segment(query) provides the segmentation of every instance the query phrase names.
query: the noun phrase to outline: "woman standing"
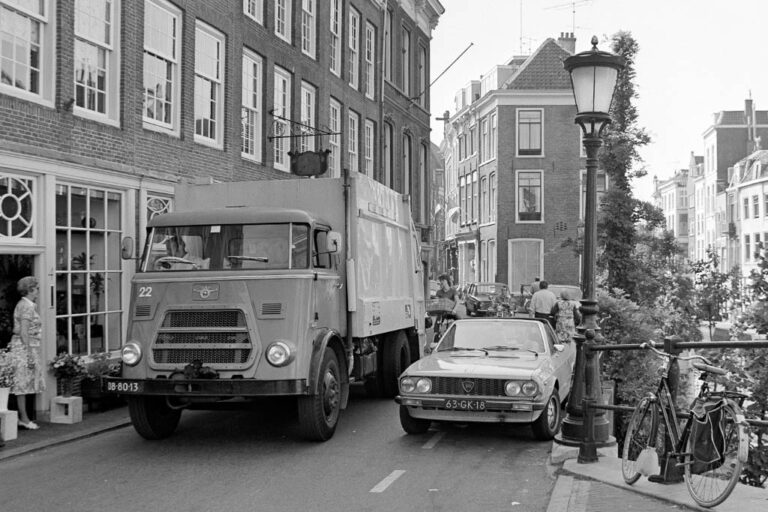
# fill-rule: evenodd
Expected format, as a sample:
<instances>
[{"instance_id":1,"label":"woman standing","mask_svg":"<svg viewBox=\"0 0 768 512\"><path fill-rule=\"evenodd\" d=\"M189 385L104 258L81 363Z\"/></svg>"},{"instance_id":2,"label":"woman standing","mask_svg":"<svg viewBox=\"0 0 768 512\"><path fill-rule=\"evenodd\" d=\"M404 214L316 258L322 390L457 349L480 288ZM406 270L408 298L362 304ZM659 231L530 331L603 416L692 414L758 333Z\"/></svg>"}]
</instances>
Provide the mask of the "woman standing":
<instances>
[{"instance_id":1,"label":"woman standing","mask_svg":"<svg viewBox=\"0 0 768 512\"><path fill-rule=\"evenodd\" d=\"M39 298L39 284L37 279L31 275L18 280L17 289L22 297L14 311L14 321L13 334L9 347L16 363L14 385L10 392L17 396L17 404L19 415L19 426L31 430L39 429L39 425L30 420L26 408L26 395L39 393L44 390L45 386L40 358L41 335L42 325L35 301Z\"/></svg>"},{"instance_id":2,"label":"woman standing","mask_svg":"<svg viewBox=\"0 0 768 512\"><path fill-rule=\"evenodd\" d=\"M576 326L580 324L581 320L581 315L579 309L579 303L571 299L567 291L563 290L552 309L552 315L555 320L555 330L559 343L569 343L576 333Z\"/></svg>"}]
</instances>

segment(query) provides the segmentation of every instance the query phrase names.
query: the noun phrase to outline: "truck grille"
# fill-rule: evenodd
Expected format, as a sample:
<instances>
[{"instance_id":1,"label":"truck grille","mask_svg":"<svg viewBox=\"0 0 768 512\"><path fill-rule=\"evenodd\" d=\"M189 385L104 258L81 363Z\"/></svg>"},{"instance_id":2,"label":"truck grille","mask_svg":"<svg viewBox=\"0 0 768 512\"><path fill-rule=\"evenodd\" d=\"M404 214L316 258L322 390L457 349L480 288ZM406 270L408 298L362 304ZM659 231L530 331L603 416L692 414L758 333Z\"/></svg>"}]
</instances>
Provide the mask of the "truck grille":
<instances>
[{"instance_id":1,"label":"truck grille","mask_svg":"<svg viewBox=\"0 0 768 512\"><path fill-rule=\"evenodd\" d=\"M444 395L477 396L505 396L504 389L505 380L493 379L469 378L432 377L433 384L432 393ZM469 392L465 391L463 383L467 383L467 388L471 383L471 388Z\"/></svg>"},{"instance_id":2,"label":"truck grille","mask_svg":"<svg viewBox=\"0 0 768 512\"><path fill-rule=\"evenodd\" d=\"M244 313L239 310L193 310L189 311L167 311L152 347L152 357L156 366L175 369L197 360L214 369L239 369L247 367L253 348Z\"/></svg>"}]
</instances>

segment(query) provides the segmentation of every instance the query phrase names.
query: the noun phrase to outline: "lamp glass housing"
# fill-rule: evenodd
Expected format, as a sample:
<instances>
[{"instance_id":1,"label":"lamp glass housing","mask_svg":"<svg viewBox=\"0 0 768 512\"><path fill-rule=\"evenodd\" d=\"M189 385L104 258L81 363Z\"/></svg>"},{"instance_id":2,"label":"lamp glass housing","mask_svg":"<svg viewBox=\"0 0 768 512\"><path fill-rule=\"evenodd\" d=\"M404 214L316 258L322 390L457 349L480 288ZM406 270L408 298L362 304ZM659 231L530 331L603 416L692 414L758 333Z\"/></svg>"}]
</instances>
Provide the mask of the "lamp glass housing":
<instances>
[{"instance_id":1,"label":"lamp glass housing","mask_svg":"<svg viewBox=\"0 0 768 512\"><path fill-rule=\"evenodd\" d=\"M611 104L618 75L618 70L614 67L593 65L591 66L577 67L571 70L572 85L578 114L593 113L608 114Z\"/></svg>"}]
</instances>

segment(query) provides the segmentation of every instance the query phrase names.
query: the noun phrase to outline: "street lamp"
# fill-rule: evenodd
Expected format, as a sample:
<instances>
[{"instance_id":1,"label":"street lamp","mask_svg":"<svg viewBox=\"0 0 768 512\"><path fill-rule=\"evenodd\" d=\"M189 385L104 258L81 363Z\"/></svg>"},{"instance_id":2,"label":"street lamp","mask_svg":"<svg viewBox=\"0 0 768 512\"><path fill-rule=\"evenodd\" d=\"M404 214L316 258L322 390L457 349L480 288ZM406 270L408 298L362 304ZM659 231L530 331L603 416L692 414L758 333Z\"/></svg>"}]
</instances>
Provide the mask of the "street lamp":
<instances>
[{"instance_id":1,"label":"street lamp","mask_svg":"<svg viewBox=\"0 0 768 512\"><path fill-rule=\"evenodd\" d=\"M580 303L583 321L575 337L577 352L573 385L567 407L567 414L557 441L563 444L580 446L578 462L593 462L597 460L596 447L613 444L604 411L598 411L593 408L601 391L600 380L595 353L587 348L600 340L597 318L598 309L595 294L596 243L597 235L597 183L598 151L602 143L602 131L610 122L610 109L619 72L624 66L624 58L597 49L597 36L591 39L592 49L566 58L563 65L570 75L577 111L575 121L583 130L583 141L586 152L586 163L587 179L582 274L583 298ZM585 428L585 415L591 415L587 423L595 428Z\"/></svg>"}]
</instances>

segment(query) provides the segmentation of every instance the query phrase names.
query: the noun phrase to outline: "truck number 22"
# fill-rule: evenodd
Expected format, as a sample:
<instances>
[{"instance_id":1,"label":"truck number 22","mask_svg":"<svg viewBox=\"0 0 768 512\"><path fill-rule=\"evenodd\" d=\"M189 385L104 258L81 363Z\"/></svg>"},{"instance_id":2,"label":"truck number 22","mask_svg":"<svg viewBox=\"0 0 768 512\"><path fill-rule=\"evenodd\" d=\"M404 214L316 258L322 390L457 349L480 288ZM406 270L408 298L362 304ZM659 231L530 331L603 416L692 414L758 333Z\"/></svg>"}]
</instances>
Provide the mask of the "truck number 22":
<instances>
[{"instance_id":1,"label":"truck number 22","mask_svg":"<svg viewBox=\"0 0 768 512\"><path fill-rule=\"evenodd\" d=\"M139 287L138 293L138 297L143 298L152 296L152 287L150 286L141 286L143 287Z\"/></svg>"}]
</instances>

